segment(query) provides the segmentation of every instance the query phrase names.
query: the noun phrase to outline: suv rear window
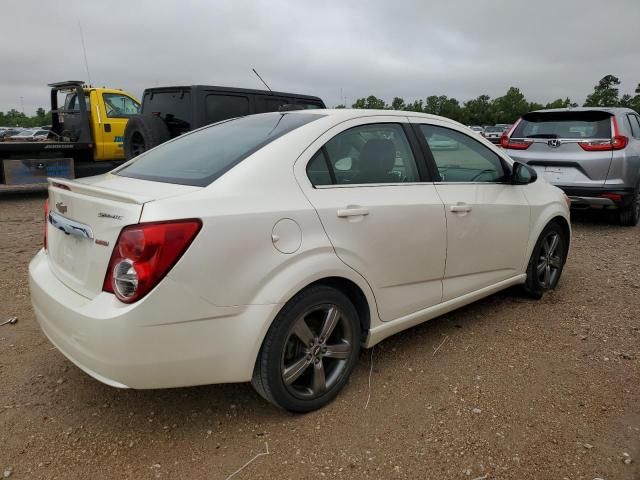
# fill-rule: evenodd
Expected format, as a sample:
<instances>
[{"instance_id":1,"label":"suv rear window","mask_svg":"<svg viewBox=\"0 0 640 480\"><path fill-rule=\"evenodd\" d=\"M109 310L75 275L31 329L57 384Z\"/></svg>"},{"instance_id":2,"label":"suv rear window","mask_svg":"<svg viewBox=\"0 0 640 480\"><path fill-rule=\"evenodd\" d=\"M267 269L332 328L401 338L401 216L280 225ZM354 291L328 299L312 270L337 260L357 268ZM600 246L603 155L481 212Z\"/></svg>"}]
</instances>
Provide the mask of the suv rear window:
<instances>
[{"instance_id":1,"label":"suv rear window","mask_svg":"<svg viewBox=\"0 0 640 480\"><path fill-rule=\"evenodd\" d=\"M161 182L197 186L207 186L244 159L278 138L295 129L322 117L318 114L282 113L269 113L261 115L254 115L230 120L200 129L172 140L142 154L116 172L122 176Z\"/></svg>"},{"instance_id":2,"label":"suv rear window","mask_svg":"<svg viewBox=\"0 0 640 480\"><path fill-rule=\"evenodd\" d=\"M192 113L191 106L191 93L187 90L180 90L168 91L164 90L156 91L152 90L145 92L143 102L143 113L146 114L158 115L164 120L172 133L177 135L188 131L191 127L191 117Z\"/></svg>"},{"instance_id":3,"label":"suv rear window","mask_svg":"<svg viewBox=\"0 0 640 480\"><path fill-rule=\"evenodd\" d=\"M565 111L561 112L534 112L524 115L511 136L513 138L560 138L575 139L588 138L592 139L597 138L602 139L611 137L611 113L599 111Z\"/></svg>"}]
</instances>

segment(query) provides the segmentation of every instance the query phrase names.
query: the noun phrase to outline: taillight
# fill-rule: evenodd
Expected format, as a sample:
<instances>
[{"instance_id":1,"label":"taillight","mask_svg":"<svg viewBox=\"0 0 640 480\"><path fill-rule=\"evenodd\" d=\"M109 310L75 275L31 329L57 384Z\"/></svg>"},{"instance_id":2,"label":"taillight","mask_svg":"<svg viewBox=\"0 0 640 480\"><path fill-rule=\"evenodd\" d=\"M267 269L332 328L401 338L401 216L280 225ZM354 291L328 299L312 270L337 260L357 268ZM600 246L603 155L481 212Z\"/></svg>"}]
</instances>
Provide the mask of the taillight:
<instances>
[{"instance_id":1,"label":"taillight","mask_svg":"<svg viewBox=\"0 0 640 480\"><path fill-rule=\"evenodd\" d=\"M506 133L503 133L500 140L500 144L503 148L507 149L524 150L528 149L534 142L531 140L519 140L515 141L510 139Z\"/></svg>"},{"instance_id":2,"label":"taillight","mask_svg":"<svg viewBox=\"0 0 640 480\"><path fill-rule=\"evenodd\" d=\"M517 126L520 122L521 118L515 122L509 130L504 132L501 136L500 140L500 144L504 149L524 150L528 149L533 143L533 140L524 139L518 140L511 140L510 137L515 130Z\"/></svg>"},{"instance_id":3,"label":"taillight","mask_svg":"<svg viewBox=\"0 0 640 480\"><path fill-rule=\"evenodd\" d=\"M103 291L114 293L119 300L125 303L132 303L143 297L161 281L182 256L201 228L202 224L199 219L189 219L176 221L145 223L127 226L122 230L112 253L103 286Z\"/></svg>"},{"instance_id":4,"label":"taillight","mask_svg":"<svg viewBox=\"0 0 640 480\"><path fill-rule=\"evenodd\" d=\"M44 219L43 240L43 244L45 252L48 248L48 232L47 234L48 226L48 216L49 212L48 199L46 199L44 205Z\"/></svg>"},{"instance_id":5,"label":"taillight","mask_svg":"<svg viewBox=\"0 0 640 480\"><path fill-rule=\"evenodd\" d=\"M586 151L605 151L620 150L626 147L628 143L628 137L620 134L615 116L611 117L612 138L609 140L597 140L580 142L579 145Z\"/></svg>"},{"instance_id":6,"label":"taillight","mask_svg":"<svg viewBox=\"0 0 640 480\"><path fill-rule=\"evenodd\" d=\"M601 197L610 199L615 202L621 202L622 200L622 196L621 194L611 193L607 192L600 195Z\"/></svg>"}]
</instances>

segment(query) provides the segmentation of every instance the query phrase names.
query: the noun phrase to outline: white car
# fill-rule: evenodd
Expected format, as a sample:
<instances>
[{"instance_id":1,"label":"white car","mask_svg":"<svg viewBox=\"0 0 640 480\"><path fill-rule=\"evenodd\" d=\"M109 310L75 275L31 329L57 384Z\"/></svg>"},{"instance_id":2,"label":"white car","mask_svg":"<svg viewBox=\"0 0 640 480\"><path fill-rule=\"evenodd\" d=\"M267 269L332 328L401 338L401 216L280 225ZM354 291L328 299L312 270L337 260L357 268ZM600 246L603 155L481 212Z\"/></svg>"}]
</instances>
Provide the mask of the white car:
<instances>
[{"instance_id":1,"label":"white car","mask_svg":"<svg viewBox=\"0 0 640 480\"><path fill-rule=\"evenodd\" d=\"M191 132L149 151L108 174L75 180L50 179L45 245L29 265L31 296L38 323L54 345L84 372L111 386L145 389L250 381L264 398L285 409L304 413L327 404L344 386L363 347L370 347L391 335L518 283L535 298L557 285L571 241L567 197L525 165L512 162L505 153L452 120L418 113L343 109L260 114L229 120ZM456 150L431 150L428 142L433 134L457 144Z\"/></svg>"}]
</instances>

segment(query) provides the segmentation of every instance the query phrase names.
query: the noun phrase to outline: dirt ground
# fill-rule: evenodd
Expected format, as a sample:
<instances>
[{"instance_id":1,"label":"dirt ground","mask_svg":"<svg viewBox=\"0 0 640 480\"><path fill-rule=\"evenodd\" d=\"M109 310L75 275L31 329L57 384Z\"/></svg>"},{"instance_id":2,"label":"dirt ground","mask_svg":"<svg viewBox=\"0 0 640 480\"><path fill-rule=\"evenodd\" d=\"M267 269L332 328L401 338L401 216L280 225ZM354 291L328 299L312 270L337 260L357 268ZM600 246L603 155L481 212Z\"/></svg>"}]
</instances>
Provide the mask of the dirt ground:
<instances>
[{"instance_id":1,"label":"dirt ground","mask_svg":"<svg viewBox=\"0 0 640 480\"><path fill-rule=\"evenodd\" d=\"M249 385L240 384L153 391L116 390L91 379L54 349L37 327L29 302L27 264L41 244L43 198L35 196L0 198L0 321L16 314L19 323L0 327L0 477L57 479L152 478L225 479L268 446L268 451L232 478L237 479L336 478L507 479L640 479L640 229L610 226L599 215L581 215L574 219L574 245L559 288L539 301L526 300L508 291L394 336L370 351L363 351L350 383L332 404L318 412L300 416L277 410L259 398Z\"/></svg>"}]
</instances>

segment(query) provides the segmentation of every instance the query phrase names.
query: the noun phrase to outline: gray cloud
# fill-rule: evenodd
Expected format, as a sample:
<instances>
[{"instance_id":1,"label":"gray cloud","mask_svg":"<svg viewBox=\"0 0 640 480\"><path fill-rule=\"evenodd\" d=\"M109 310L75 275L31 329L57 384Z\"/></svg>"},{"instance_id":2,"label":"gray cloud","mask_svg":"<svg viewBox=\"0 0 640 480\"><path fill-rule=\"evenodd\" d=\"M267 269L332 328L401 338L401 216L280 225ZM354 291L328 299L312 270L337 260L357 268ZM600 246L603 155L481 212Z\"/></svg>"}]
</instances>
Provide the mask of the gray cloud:
<instances>
[{"instance_id":1,"label":"gray cloud","mask_svg":"<svg viewBox=\"0 0 640 480\"><path fill-rule=\"evenodd\" d=\"M484 93L495 97L503 94L510 85L518 86L529 100L545 101L567 96L580 103L602 76L611 72L622 80L621 91L631 93L640 80L637 25L640 18L640 1L577 0L528 2L464 0L437 2L371 0L367 1L208 1L112 0L108 2L75 1L45 2L33 0L3 0L0 24L0 110L19 108L21 96L28 114L49 103L47 83L69 79L87 80L78 23L82 24L93 84L123 88L139 97L145 87L178 84L207 84L262 88L250 69L254 66L274 89L319 95L331 106L342 103L341 94L351 103L358 97L373 94L390 101L395 94L409 100L442 93L465 101Z\"/></svg>"}]
</instances>

